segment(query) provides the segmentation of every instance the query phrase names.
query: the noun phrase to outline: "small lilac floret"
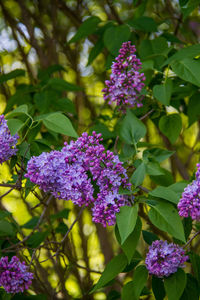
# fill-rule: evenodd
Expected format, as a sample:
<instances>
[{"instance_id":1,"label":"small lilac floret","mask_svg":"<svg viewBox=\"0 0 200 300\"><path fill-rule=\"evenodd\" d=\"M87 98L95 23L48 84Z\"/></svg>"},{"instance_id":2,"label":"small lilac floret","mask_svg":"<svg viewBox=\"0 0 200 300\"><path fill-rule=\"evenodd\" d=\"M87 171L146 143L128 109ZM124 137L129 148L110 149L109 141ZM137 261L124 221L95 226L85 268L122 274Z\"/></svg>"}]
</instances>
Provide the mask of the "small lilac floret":
<instances>
[{"instance_id":1,"label":"small lilac floret","mask_svg":"<svg viewBox=\"0 0 200 300\"><path fill-rule=\"evenodd\" d=\"M42 190L46 192L51 192L56 198L70 200L75 204L79 206L92 206L93 222L111 225L115 224L115 215L119 210L120 207L128 203L127 196L119 194L119 187L131 189L128 181L128 177L122 163L117 156L110 151L105 151L104 146L100 144L102 139L100 134L93 132L90 137L85 131L76 141L71 141L70 144L65 143L65 145L61 151L52 151L49 153L43 153L37 157L32 157L28 163L26 176L33 182L39 185Z\"/></svg>"},{"instance_id":2,"label":"small lilac floret","mask_svg":"<svg viewBox=\"0 0 200 300\"><path fill-rule=\"evenodd\" d=\"M29 272L28 273L28 268L25 264L25 262L21 263L17 257L15 256L14 255L9 263L7 255L6 257L2 257L0 260L0 286L3 286L7 293L11 293L13 294L17 293L21 293L28 289L32 283L33 275L33 273Z\"/></svg>"},{"instance_id":3,"label":"small lilac floret","mask_svg":"<svg viewBox=\"0 0 200 300\"><path fill-rule=\"evenodd\" d=\"M0 164L10 159L11 156L15 155L17 151L16 146L17 141L19 137L18 136L16 133L14 136L11 136L10 130L8 129L7 122L4 117L4 115L0 115Z\"/></svg>"},{"instance_id":4,"label":"small lilac floret","mask_svg":"<svg viewBox=\"0 0 200 300\"><path fill-rule=\"evenodd\" d=\"M148 270L151 275L154 275L160 278L165 277L167 277L176 272L178 268L182 268L184 267L184 263L188 260L188 256L185 255L185 252L182 247L173 243L168 243L167 241L157 240L152 243L152 244L149 248L149 250L146 257L145 263Z\"/></svg>"},{"instance_id":5,"label":"small lilac floret","mask_svg":"<svg viewBox=\"0 0 200 300\"><path fill-rule=\"evenodd\" d=\"M200 221L200 164L197 164L197 169L198 167L196 174L196 179L194 180L189 184L187 186L182 194L182 196L177 206L179 211L179 215L183 217L187 217L192 216L190 217L194 220Z\"/></svg>"},{"instance_id":6,"label":"small lilac floret","mask_svg":"<svg viewBox=\"0 0 200 300\"><path fill-rule=\"evenodd\" d=\"M119 110L125 111L125 108L130 107L128 108L134 107L138 107L142 106L142 101L144 97L141 95L141 91L144 86L145 77L144 74L139 72L141 68L141 61L136 57L135 53L136 49L134 45L131 45L130 41L123 43L121 48L119 51L119 55L115 58L115 62L113 62L111 69L112 71L110 76L110 80L106 80L105 83L106 87L102 91L104 94L104 101L108 100L110 105L114 102L118 106Z\"/></svg>"}]
</instances>

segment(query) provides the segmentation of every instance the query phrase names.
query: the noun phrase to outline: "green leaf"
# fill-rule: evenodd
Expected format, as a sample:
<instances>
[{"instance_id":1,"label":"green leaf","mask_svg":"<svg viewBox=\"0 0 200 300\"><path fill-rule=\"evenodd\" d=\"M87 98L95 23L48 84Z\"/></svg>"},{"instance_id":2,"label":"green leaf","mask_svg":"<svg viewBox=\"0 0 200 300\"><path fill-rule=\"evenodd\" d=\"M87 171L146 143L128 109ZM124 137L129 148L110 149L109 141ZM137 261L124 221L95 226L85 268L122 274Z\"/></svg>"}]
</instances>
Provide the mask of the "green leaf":
<instances>
[{"instance_id":1,"label":"green leaf","mask_svg":"<svg viewBox=\"0 0 200 300\"><path fill-rule=\"evenodd\" d=\"M155 201L148 201L146 202L151 208L148 214L149 217L152 223L158 228L169 233L170 234L174 237L184 242L185 242L185 238L183 225L181 221L181 219L177 212L176 208L171 204L166 202L160 202L153 200Z\"/></svg>"},{"instance_id":2,"label":"green leaf","mask_svg":"<svg viewBox=\"0 0 200 300\"><path fill-rule=\"evenodd\" d=\"M175 153L174 151L170 151L165 149L157 148L150 148L152 149L148 149L144 150L143 155L143 157L152 158L159 163L160 163L165 160L169 158L169 157Z\"/></svg>"},{"instance_id":3,"label":"green leaf","mask_svg":"<svg viewBox=\"0 0 200 300\"><path fill-rule=\"evenodd\" d=\"M133 173L130 179L130 182L136 186L136 187L141 184L143 183L145 177L146 171L146 167L144 162L142 162Z\"/></svg>"},{"instance_id":4,"label":"green leaf","mask_svg":"<svg viewBox=\"0 0 200 300\"><path fill-rule=\"evenodd\" d=\"M1 219L0 222L0 236L13 236L14 234L14 232L12 224L6 220Z\"/></svg>"},{"instance_id":5,"label":"green leaf","mask_svg":"<svg viewBox=\"0 0 200 300\"><path fill-rule=\"evenodd\" d=\"M168 300L175 300L180 299L181 296L184 290L186 283L186 275L183 269L178 269L178 271L167 278L164 279L164 284L165 288L168 298Z\"/></svg>"},{"instance_id":6,"label":"green leaf","mask_svg":"<svg viewBox=\"0 0 200 300\"><path fill-rule=\"evenodd\" d=\"M79 40L84 38L95 32L97 28L97 26L101 21L101 19L96 16L92 16L88 18L87 18L81 25L76 33L69 42L69 43L73 43L79 41Z\"/></svg>"},{"instance_id":7,"label":"green leaf","mask_svg":"<svg viewBox=\"0 0 200 300\"><path fill-rule=\"evenodd\" d=\"M39 220L39 217L36 217L36 216L32 218L27 222L20 227L28 229L33 229L37 224Z\"/></svg>"},{"instance_id":8,"label":"green leaf","mask_svg":"<svg viewBox=\"0 0 200 300\"><path fill-rule=\"evenodd\" d=\"M142 230L142 233L144 241L149 245L151 245L153 241L158 240L159 240L158 236L153 233L148 231Z\"/></svg>"},{"instance_id":9,"label":"green leaf","mask_svg":"<svg viewBox=\"0 0 200 300\"><path fill-rule=\"evenodd\" d=\"M173 191L170 187L159 186L157 187L149 193L149 195L160 198L167 200L175 204L178 204L180 198L178 194Z\"/></svg>"},{"instance_id":10,"label":"green leaf","mask_svg":"<svg viewBox=\"0 0 200 300\"><path fill-rule=\"evenodd\" d=\"M187 283L184 291L180 299L181 300L199 300L199 290L198 283L194 277L191 274L187 273Z\"/></svg>"},{"instance_id":11,"label":"green leaf","mask_svg":"<svg viewBox=\"0 0 200 300\"><path fill-rule=\"evenodd\" d=\"M43 294L33 295L26 295L19 293L21 294L15 294L12 298L12 300L47 300L47 296Z\"/></svg>"},{"instance_id":12,"label":"green leaf","mask_svg":"<svg viewBox=\"0 0 200 300\"><path fill-rule=\"evenodd\" d=\"M148 272L145 266L144 265L140 265L135 269L133 277L133 281L130 282L123 287L122 294L122 300L126 300L129 299L134 300L138 300L147 280L148 276Z\"/></svg>"},{"instance_id":13,"label":"green leaf","mask_svg":"<svg viewBox=\"0 0 200 300\"><path fill-rule=\"evenodd\" d=\"M200 60L195 60L191 58L185 58L179 61L173 61L171 64L172 69L175 74L179 77L187 82L189 82L199 87L200 85Z\"/></svg>"},{"instance_id":14,"label":"green leaf","mask_svg":"<svg viewBox=\"0 0 200 300\"><path fill-rule=\"evenodd\" d=\"M156 300L163 300L166 294L164 287L164 284L162 279L154 276L152 276L152 289Z\"/></svg>"},{"instance_id":15,"label":"green leaf","mask_svg":"<svg viewBox=\"0 0 200 300\"><path fill-rule=\"evenodd\" d=\"M149 175L157 176L162 175L164 175L163 167L162 169L159 164L156 162L148 162L150 161L146 162L145 161L146 173Z\"/></svg>"},{"instance_id":16,"label":"green leaf","mask_svg":"<svg viewBox=\"0 0 200 300\"><path fill-rule=\"evenodd\" d=\"M145 136L146 132L146 128L144 124L129 110L128 111L121 125L120 131L120 135L121 139L125 141L128 144L134 144L138 142L141 138Z\"/></svg>"},{"instance_id":17,"label":"green leaf","mask_svg":"<svg viewBox=\"0 0 200 300\"><path fill-rule=\"evenodd\" d=\"M21 69L16 69L6 74L1 75L0 78L0 84L1 84L11 79L13 79L20 76L25 76L25 71Z\"/></svg>"},{"instance_id":18,"label":"green leaf","mask_svg":"<svg viewBox=\"0 0 200 300\"><path fill-rule=\"evenodd\" d=\"M132 233L130 234L121 247L126 256L128 260L128 263L130 263L135 252L140 236L142 227L142 223L139 217L138 216L137 221L135 227Z\"/></svg>"},{"instance_id":19,"label":"green leaf","mask_svg":"<svg viewBox=\"0 0 200 300\"><path fill-rule=\"evenodd\" d=\"M168 64L171 64L172 62L182 60L186 58L193 58L200 55L200 44L197 44L187 47L181 49L167 59L162 66L162 67Z\"/></svg>"},{"instance_id":20,"label":"green leaf","mask_svg":"<svg viewBox=\"0 0 200 300\"><path fill-rule=\"evenodd\" d=\"M199 285L200 283L200 256L197 254L193 252L192 251L189 255L192 266L192 267L194 274L194 275L198 282Z\"/></svg>"},{"instance_id":21,"label":"green leaf","mask_svg":"<svg viewBox=\"0 0 200 300\"><path fill-rule=\"evenodd\" d=\"M157 27L156 23L152 18L144 16L141 17L132 19L130 19L126 22L132 27L137 30L140 30L146 32L153 32L157 31Z\"/></svg>"},{"instance_id":22,"label":"green leaf","mask_svg":"<svg viewBox=\"0 0 200 300\"><path fill-rule=\"evenodd\" d=\"M120 273L123 271L127 264L127 259L125 255L124 254L120 254L115 257L106 265L105 269L102 274L96 285L93 288L90 293L90 294L94 292L104 286L113 279Z\"/></svg>"},{"instance_id":23,"label":"green leaf","mask_svg":"<svg viewBox=\"0 0 200 300\"><path fill-rule=\"evenodd\" d=\"M64 115L60 113L56 112L48 115L43 119L43 122L47 129L51 130L58 133L73 137L77 138L78 136L72 125L70 120Z\"/></svg>"},{"instance_id":24,"label":"green leaf","mask_svg":"<svg viewBox=\"0 0 200 300\"><path fill-rule=\"evenodd\" d=\"M131 233L133 230L136 224L137 219L138 207L137 205L131 207L129 206L124 206L120 208L120 212L116 214L116 221L121 239L121 243L122 245Z\"/></svg>"},{"instance_id":25,"label":"green leaf","mask_svg":"<svg viewBox=\"0 0 200 300\"><path fill-rule=\"evenodd\" d=\"M70 210L65 208L66 209L64 209L61 211L57 213L50 216L51 220L53 220L53 221L59 218L69 219L68 218Z\"/></svg>"},{"instance_id":26,"label":"green leaf","mask_svg":"<svg viewBox=\"0 0 200 300\"><path fill-rule=\"evenodd\" d=\"M50 232L46 231L44 232L35 232L27 241L28 246L32 248L37 248L46 238L49 233Z\"/></svg>"},{"instance_id":27,"label":"green leaf","mask_svg":"<svg viewBox=\"0 0 200 300\"><path fill-rule=\"evenodd\" d=\"M172 92L172 81L169 79L168 79L165 84L157 85L156 84L153 88L153 96L160 102L165 105L169 105L170 103L171 96Z\"/></svg>"},{"instance_id":28,"label":"green leaf","mask_svg":"<svg viewBox=\"0 0 200 300\"><path fill-rule=\"evenodd\" d=\"M37 76L39 80L47 80L53 73L61 71L66 71L64 67L58 64L55 64L50 66L45 69L39 69L38 74Z\"/></svg>"},{"instance_id":29,"label":"green leaf","mask_svg":"<svg viewBox=\"0 0 200 300\"><path fill-rule=\"evenodd\" d=\"M7 124L9 129L11 133L11 135L13 135L17 133L24 125L24 124L21 120L15 119L8 119Z\"/></svg>"},{"instance_id":30,"label":"green leaf","mask_svg":"<svg viewBox=\"0 0 200 300\"><path fill-rule=\"evenodd\" d=\"M18 116L22 114L28 115L28 106L26 104L22 104L24 105L21 105L9 113L6 117L8 119L13 117Z\"/></svg>"},{"instance_id":31,"label":"green leaf","mask_svg":"<svg viewBox=\"0 0 200 300\"><path fill-rule=\"evenodd\" d=\"M125 25L121 25L117 26L113 26L107 29L106 30L103 37L104 43L104 44L106 47L110 52L112 54L115 56L117 56L119 50L122 45L122 43L128 41L130 37L131 33L129 26Z\"/></svg>"},{"instance_id":32,"label":"green leaf","mask_svg":"<svg viewBox=\"0 0 200 300\"><path fill-rule=\"evenodd\" d=\"M65 90L70 91L79 91L83 89L81 87L74 84L66 81L60 78L50 78L46 86L45 85L45 89L49 89L49 87L58 91L67 91Z\"/></svg>"},{"instance_id":33,"label":"green leaf","mask_svg":"<svg viewBox=\"0 0 200 300\"><path fill-rule=\"evenodd\" d=\"M89 56L87 66L91 64L94 60L102 51L104 47L104 44L101 37L96 43L94 47L91 50L89 54Z\"/></svg>"},{"instance_id":34,"label":"green leaf","mask_svg":"<svg viewBox=\"0 0 200 300\"><path fill-rule=\"evenodd\" d=\"M183 14L183 21L185 21L185 20L193 11L193 10L199 6L200 2L199 0L189 0L187 3L187 5L181 8L181 10Z\"/></svg>"},{"instance_id":35,"label":"green leaf","mask_svg":"<svg viewBox=\"0 0 200 300\"><path fill-rule=\"evenodd\" d=\"M189 126L190 126L195 122L199 120L200 120L200 97L199 93L195 93L189 100L187 114L188 112L189 122Z\"/></svg>"},{"instance_id":36,"label":"green leaf","mask_svg":"<svg viewBox=\"0 0 200 300\"><path fill-rule=\"evenodd\" d=\"M171 114L161 117L161 118L159 122L159 128L162 133L169 139L172 144L175 143L181 131L182 127L182 122L181 118L179 114Z\"/></svg>"}]
</instances>

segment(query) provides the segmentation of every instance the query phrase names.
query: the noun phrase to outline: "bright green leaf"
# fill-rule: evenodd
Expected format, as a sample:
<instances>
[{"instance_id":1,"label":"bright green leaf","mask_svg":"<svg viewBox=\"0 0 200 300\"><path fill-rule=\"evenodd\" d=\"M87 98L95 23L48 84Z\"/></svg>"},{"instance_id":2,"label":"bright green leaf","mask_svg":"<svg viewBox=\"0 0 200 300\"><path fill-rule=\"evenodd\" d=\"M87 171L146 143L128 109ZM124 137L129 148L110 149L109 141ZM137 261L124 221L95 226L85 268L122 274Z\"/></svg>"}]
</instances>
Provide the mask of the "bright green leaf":
<instances>
[{"instance_id":1,"label":"bright green leaf","mask_svg":"<svg viewBox=\"0 0 200 300\"><path fill-rule=\"evenodd\" d=\"M133 173L130 179L130 182L136 186L141 185L144 180L146 172L146 167L144 162L142 162Z\"/></svg>"},{"instance_id":2,"label":"bright green leaf","mask_svg":"<svg viewBox=\"0 0 200 300\"><path fill-rule=\"evenodd\" d=\"M160 102L165 105L169 105L170 103L171 96L172 92L172 82L169 78L165 84L157 85L156 84L153 88L153 94L156 99Z\"/></svg>"},{"instance_id":3,"label":"bright green leaf","mask_svg":"<svg viewBox=\"0 0 200 300\"><path fill-rule=\"evenodd\" d=\"M51 130L58 133L73 137L77 138L78 136L72 125L70 120L64 115L60 113L56 112L58 113L53 113L46 116L43 120L44 125L48 128L47 129Z\"/></svg>"},{"instance_id":4,"label":"bright green leaf","mask_svg":"<svg viewBox=\"0 0 200 300\"><path fill-rule=\"evenodd\" d=\"M11 135L13 135L17 133L24 125L24 124L21 120L15 119L8 119L7 124L9 129L11 133Z\"/></svg>"}]
</instances>

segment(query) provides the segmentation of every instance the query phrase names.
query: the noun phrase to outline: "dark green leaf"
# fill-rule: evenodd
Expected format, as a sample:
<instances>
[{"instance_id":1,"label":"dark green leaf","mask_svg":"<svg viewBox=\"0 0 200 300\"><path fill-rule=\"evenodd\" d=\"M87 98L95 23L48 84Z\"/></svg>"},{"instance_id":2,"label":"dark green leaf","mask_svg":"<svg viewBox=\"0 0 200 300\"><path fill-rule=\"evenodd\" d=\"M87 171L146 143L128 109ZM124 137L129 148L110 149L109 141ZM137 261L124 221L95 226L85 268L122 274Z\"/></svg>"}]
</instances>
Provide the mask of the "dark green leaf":
<instances>
[{"instance_id":1,"label":"dark green leaf","mask_svg":"<svg viewBox=\"0 0 200 300\"><path fill-rule=\"evenodd\" d=\"M110 52L112 54L115 56L119 55L118 54L118 52L123 42L125 42L129 40L131 33L129 27L126 25L120 25L118 26L113 26L107 29L105 32L103 37L104 43L106 47Z\"/></svg>"},{"instance_id":2,"label":"dark green leaf","mask_svg":"<svg viewBox=\"0 0 200 300\"><path fill-rule=\"evenodd\" d=\"M143 157L153 158L153 159L159 163L167 159L172 155L174 154L174 151L170 151L165 149L157 148L150 148L152 149L148 149L143 152Z\"/></svg>"},{"instance_id":3,"label":"dark green leaf","mask_svg":"<svg viewBox=\"0 0 200 300\"><path fill-rule=\"evenodd\" d=\"M149 193L149 195L160 198L165 199L175 204L178 204L180 198L178 194L173 191L170 187L171 186L167 187L159 186L157 187Z\"/></svg>"},{"instance_id":4,"label":"dark green leaf","mask_svg":"<svg viewBox=\"0 0 200 300\"><path fill-rule=\"evenodd\" d=\"M199 289L197 280L191 275L192 274L187 273L187 283L184 291L180 299L181 300L199 300Z\"/></svg>"},{"instance_id":5,"label":"dark green leaf","mask_svg":"<svg viewBox=\"0 0 200 300\"><path fill-rule=\"evenodd\" d=\"M92 16L88 18L81 24L81 25L76 33L69 42L70 43L79 41L79 40L84 38L95 32L98 24L101 22L101 19L96 16Z\"/></svg>"},{"instance_id":6,"label":"dark green leaf","mask_svg":"<svg viewBox=\"0 0 200 300\"><path fill-rule=\"evenodd\" d=\"M191 46L183 48L178 51L167 60L165 62L162 66L162 67L168 64L170 64L174 61L177 61L182 60L186 58L193 58L200 55L200 44L196 44Z\"/></svg>"},{"instance_id":7,"label":"dark green leaf","mask_svg":"<svg viewBox=\"0 0 200 300\"><path fill-rule=\"evenodd\" d=\"M137 267L135 271L134 270L133 280L123 287L122 294L122 300L126 300L129 299L134 300L138 300L146 282L148 277L148 272L145 266L143 265L141 265Z\"/></svg>"},{"instance_id":8,"label":"dark green leaf","mask_svg":"<svg viewBox=\"0 0 200 300\"><path fill-rule=\"evenodd\" d=\"M21 105L9 113L6 117L7 119L12 118L18 116L22 114L28 115L28 106L26 104L22 104L24 105Z\"/></svg>"},{"instance_id":9,"label":"dark green leaf","mask_svg":"<svg viewBox=\"0 0 200 300\"><path fill-rule=\"evenodd\" d=\"M35 217L37 216L34 217L27 222L23 225L20 227L28 229L33 229L37 224L39 220L39 217Z\"/></svg>"},{"instance_id":10,"label":"dark green leaf","mask_svg":"<svg viewBox=\"0 0 200 300\"><path fill-rule=\"evenodd\" d=\"M161 166L156 162L145 162L146 174L156 176L164 175L164 173L163 168L159 167Z\"/></svg>"},{"instance_id":11,"label":"dark green leaf","mask_svg":"<svg viewBox=\"0 0 200 300\"><path fill-rule=\"evenodd\" d=\"M56 65L52 65L45 69L39 69L38 74L38 76L37 76L39 80L47 80L53 73L61 71L66 71L64 67L58 64L54 64Z\"/></svg>"},{"instance_id":12,"label":"dark green leaf","mask_svg":"<svg viewBox=\"0 0 200 300\"><path fill-rule=\"evenodd\" d=\"M158 236L151 232L150 232L143 230L142 229L142 233L144 241L149 245L151 245L153 241L158 240L159 240Z\"/></svg>"},{"instance_id":13,"label":"dark green leaf","mask_svg":"<svg viewBox=\"0 0 200 300\"><path fill-rule=\"evenodd\" d=\"M128 260L128 263L130 263L135 252L140 236L142 227L142 223L139 217L138 216L137 221L135 227L133 231L128 237L121 247L123 250Z\"/></svg>"},{"instance_id":14,"label":"dark green leaf","mask_svg":"<svg viewBox=\"0 0 200 300\"><path fill-rule=\"evenodd\" d=\"M190 126L195 122L199 120L200 120L200 97L199 93L195 93L189 100L188 106L188 110L187 113L188 111L189 122L189 126Z\"/></svg>"},{"instance_id":15,"label":"dark green leaf","mask_svg":"<svg viewBox=\"0 0 200 300\"><path fill-rule=\"evenodd\" d=\"M185 59L174 61L171 64L171 65L173 72L179 77L187 82L189 82L199 87L200 85L200 60L195 60L191 58L183 58Z\"/></svg>"},{"instance_id":16,"label":"dark green leaf","mask_svg":"<svg viewBox=\"0 0 200 300\"><path fill-rule=\"evenodd\" d=\"M104 44L101 37L96 43L94 47L91 49L88 60L87 66L91 64L94 60L102 51L104 47Z\"/></svg>"},{"instance_id":17,"label":"dark green leaf","mask_svg":"<svg viewBox=\"0 0 200 300\"><path fill-rule=\"evenodd\" d=\"M166 294L164 287L164 284L162 279L154 276L152 276L152 289L156 300L163 300Z\"/></svg>"},{"instance_id":18,"label":"dark green leaf","mask_svg":"<svg viewBox=\"0 0 200 300\"><path fill-rule=\"evenodd\" d=\"M50 78L45 88L48 89L49 89L49 87L58 91L79 91L83 89L81 87L74 84L66 81L60 78Z\"/></svg>"},{"instance_id":19,"label":"dark green leaf","mask_svg":"<svg viewBox=\"0 0 200 300\"><path fill-rule=\"evenodd\" d=\"M155 22L152 18L144 16L143 16L136 19L129 19L127 22L130 26L137 30L140 30L146 32L153 32L157 31L157 26Z\"/></svg>"},{"instance_id":20,"label":"dark green leaf","mask_svg":"<svg viewBox=\"0 0 200 300\"><path fill-rule=\"evenodd\" d=\"M146 132L146 128L144 124L129 110L126 115L122 123L120 130L120 137L128 144L134 144L138 142L141 138L145 136Z\"/></svg>"},{"instance_id":21,"label":"dark green leaf","mask_svg":"<svg viewBox=\"0 0 200 300\"><path fill-rule=\"evenodd\" d=\"M171 96L172 92L172 82L169 78L166 82L166 83L159 85L155 85L153 88L153 94L156 99L160 102L165 105L169 105L170 103Z\"/></svg>"},{"instance_id":22,"label":"dark green leaf","mask_svg":"<svg viewBox=\"0 0 200 300\"><path fill-rule=\"evenodd\" d=\"M47 128L48 129L58 133L73 137L77 138L78 136L72 125L70 120L64 115L60 113L57 112L57 113L48 114L44 119L43 117L43 122L44 124Z\"/></svg>"},{"instance_id":23,"label":"dark green leaf","mask_svg":"<svg viewBox=\"0 0 200 300\"><path fill-rule=\"evenodd\" d=\"M11 133L11 135L13 135L17 133L24 125L24 124L21 120L15 119L8 119L7 124L9 129Z\"/></svg>"},{"instance_id":24,"label":"dark green leaf","mask_svg":"<svg viewBox=\"0 0 200 300\"><path fill-rule=\"evenodd\" d=\"M35 248L39 246L46 238L48 234L47 230L46 232L35 232L27 241L28 246L32 248Z\"/></svg>"},{"instance_id":25,"label":"dark green leaf","mask_svg":"<svg viewBox=\"0 0 200 300\"><path fill-rule=\"evenodd\" d=\"M12 224L6 220L2 219L0 221L0 236L13 236L14 234L14 230Z\"/></svg>"},{"instance_id":26,"label":"dark green leaf","mask_svg":"<svg viewBox=\"0 0 200 300\"><path fill-rule=\"evenodd\" d=\"M167 278L164 279L164 284L165 288L168 298L168 300L175 300L180 299L181 296L184 290L186 283L186 276L185 272L181 269L178 269L178 271Z\"/></svg>"},{"instance_id":27,"label":"dark green leaf","mask_svg":"<svg viewBox=\"0 0 200 300\"><path fill-rule=\"evenodd\" d=\"M194 274L194 275L197 280L200 286L200 256L198 254L191 252L189 255L192 266L192 267Z\"/></svg>"},{"instance_id":28,"label":"dark green leaf","mask_svg":"<svg viewBox=\"0 0 200 300\"><path fill-rule=\"evenodd\" d=\"M0 84L1 84L11 79L13 79L20 76L25 76L25 71L21 69L16 69L6 74L1 75L0 78Z\"/></svg>"},{"instance_id":29,"label":"dark green leaf","mask_svg":"<svg viewBox=\"0 0 200 300\"><path fill-rule=\"evenodd\" d=\"M96 285L93 288L90 293L92 293L104 286L113 279L120 273L121 273L127 264L127 259L125 255L124 254L120 254L115 257L106 265L105 269L102 274Z\"/></svg>"},{"instance_id":30,"label":"dark green leaf","mask_svg":"<svg viewBox=\"0 0 200 300\"><path fill-rule=\"evenodd\" d=\"M157 227L162 230L167 232L176 238L184 242L185 242L185 237L184 232L183 225L175 207L171 204L166 202L160 202L156 201L150 202L152 201L147 201L147 204L151 206L151 208L148 214L149 217L152 223Z\"/></svg>"},{"instance_id":31,"label":"dark green leaf","mask_svg":"<svg viewBox=\"0 0 200 300\"><path fill-rule=\"evenodd\" d=\"M116 220L119 231L119 232L121 239L121 243L122 245L134 229L137 220L138 206L136 205L134 206L124 206L120 208L120 212L116 214Z\"/></svg>"},{"instance_id":32,"label":"dark green leaf","mask_svg":"<svg viewBox=\"0 0 200 300\"><path fill-rule=\"evenodd\" d=\"M12 300L47 300L47 296L42 294L36 295L29 295L19 294L15 294L13 298L12 296Z\"/></svg>"},{"instance_id":33,"label":"dark green leaf","mask_svg":"<svg viewBox=\"0 0 200 300\"><path fill-rule=\"evenodd\" d=\"M172 144L175 143L181 131L182 127L182 122L181 118L179 114L171 114L161 117L161 118L159 122L159 128L162 133L169 139Z\"/></svg>"},{"instance_id":34,"label":"dark green leaf","mask_svg":"<svg viewBox=\"0 0 200 300\"><path fill-rule=\"evenodd\" d=\"M57 213L50 216L51 220L55 220L59 218L69 219L68 218L70 210L65 208L66 209L64 209L61 211Z\"/></svg>"},{"instance_id":35,"label":"dark green leaf","mask_svg":"<svg viewBox=\"0 0 200 300\"><path fill-rule=\"evenodd\" d=\"M133 173L130 179L130 182L136 186L141 185L144 180L146 172L146 167L144 162L142 162Z\"/></svg>"}]
</instances>

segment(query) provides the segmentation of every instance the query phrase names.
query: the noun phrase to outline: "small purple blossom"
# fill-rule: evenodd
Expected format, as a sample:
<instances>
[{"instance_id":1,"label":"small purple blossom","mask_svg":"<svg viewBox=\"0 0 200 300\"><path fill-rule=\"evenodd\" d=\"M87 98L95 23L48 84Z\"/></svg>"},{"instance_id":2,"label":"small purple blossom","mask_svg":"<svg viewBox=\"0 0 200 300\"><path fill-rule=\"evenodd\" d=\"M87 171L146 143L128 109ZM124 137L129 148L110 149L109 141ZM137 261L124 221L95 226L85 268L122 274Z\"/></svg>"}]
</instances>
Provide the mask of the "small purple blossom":
<instances>
[{"instance_id":1,"label":"small purple blossom","mask_svg":"<svg viewBox=\"0 0 200 300\"><path fill-rule=\"evenodd\" d=\"M197 166L196 179L194 180L189 184L187 186L182 194L182 196L177 206L179 211L179 215L182 217L187 217L192 216L190 217L194 220L200 221L200 164L197 164Z\"/></svg>"},{"instance_id":2,"label":"small purple blossom","mask_svg":"<svg viewBox=\"0 0 200 300\"><path fill-rule=\"evenodd\" d=\"M4 115L0 115L0 164L10 159L10 157L16 154L17 150L15 147L16 147L17 139L18 139L18 135L16 134L13 136L12 137L9 128L8 130L7 122L4 117Z\"/></svg>"},{"instance_id":3,"label":"small purple blossom","mask_svg":"<svg viewBox=\"0 0 200 300\"><path fill-rule=\"evenodd\" d=\"M167 241L157 240L152 243L152 244L149 248L149 250L146 257L145 263L148 270L151 275L154 275L160 278L165 277L167 277L176 272L178 268L183 268L185 263L189 257L185 255L185 252L182 247L179 246L173 243L168 243Z\"/></svg>"},{"instance_id":4,"label":"small purple blossom","mask_svg":"<svg viewBox=\"0 0 200 300\"><path fill-rule=\"evenodd\" d=\"M21 263L17 257L15 256L14 255L9 263L7 255L6 257L2 257L0 260L0 286L3 286L7 293L14 293L12 294L23 292L29 288L32 282L33 276L32 272L28 272L28 268L25 264L25 262Z\"/></svg>"},{"instance_id":5,"label":"small purple blossom","mask_svg":"<svg viewBox=\"0 0 200 300\"><path fill-rule=\"evenodd\" d=\"M181 198L177 206L179 211L179 215L183 217L187 217L192 216L190 217L194 220L200 221L200 182L199 180L195 180L191 183L185 188Z\"/></svg>"},{"instance_id":6,"label":"small purple blossom","mask_svg":"<svg viewBox=\"0 0 200 300\"><path fill-rule=\"evenodd\" d=\"M141 67L141 63L134 53L136 50L134 45L131 45L130 41L123 43L118 55L113 63L111 68L112 72L110 76L110 80L105 80L106 87L102 90L104 94L104 100L109 100L108 104L116 103L120 110L124 111L125 107L133 107L137 106L138 107L142 106L141 102L143 98L141 91L144 86L144 82L145 78L144 74L139 72L139 70Z\"/></svg>"},{"instance_id":7,"label":"small purple blossom","mask_svg":"<svg viewBox=\"0 0 200 300\"><path fill-rule=\"evenodd\" d=\"M111 151L105 151L104 146L100 144L101 140L101 135L94 132L90 136L85 132L75 141L71 141L70 144L65 143L65 145L61 151L52 151L49 153L43 153L37 157L32 157L27 166L27 173L25 176L30 178L31 181L38 185L43 191L52 193L56 198L70 200L75 204L79 206L92 206L93 222L111 225L115 224L115 214L119 211L120 207L127 204L127 196L119 195L119 187L130 188L126 171L123 166L118 157L114 155Z\"/></svg>"}]
</instances>

